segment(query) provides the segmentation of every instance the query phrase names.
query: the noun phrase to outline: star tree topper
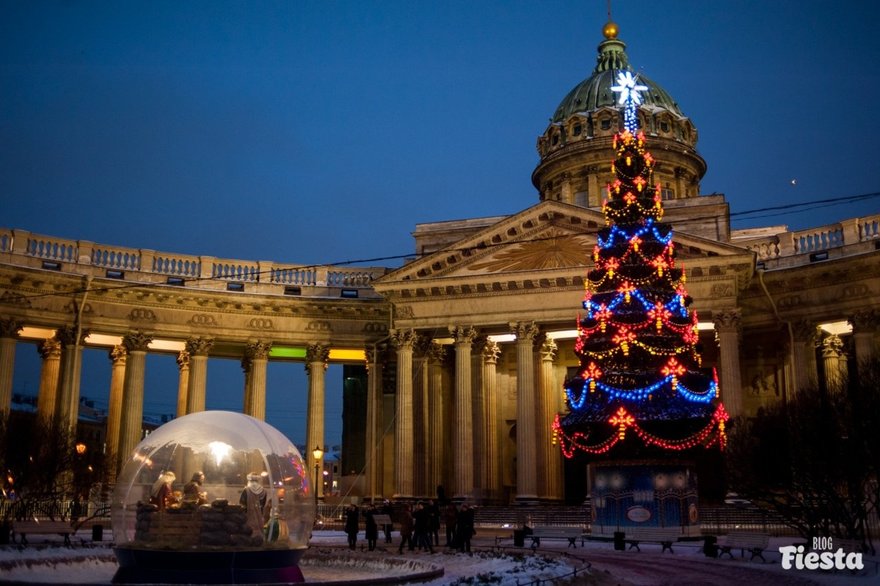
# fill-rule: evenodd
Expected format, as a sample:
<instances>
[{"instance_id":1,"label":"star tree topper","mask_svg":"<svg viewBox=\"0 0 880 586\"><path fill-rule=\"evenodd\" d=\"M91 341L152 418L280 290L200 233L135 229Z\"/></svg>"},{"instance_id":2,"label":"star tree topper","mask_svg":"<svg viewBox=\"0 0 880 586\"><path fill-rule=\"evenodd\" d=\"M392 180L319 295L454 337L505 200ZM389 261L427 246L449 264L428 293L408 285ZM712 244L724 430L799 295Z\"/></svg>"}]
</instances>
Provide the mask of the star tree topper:
<instances>
[{"instance_id":1,"label":"star tree topper","mask_svg":"<svg viewBox=\"0 0 880 586\"><path fill-rule=\"evenodd\" d=\"M619 71L617 77L617 81L618 85L610 87L612 91L620 93L618 101L618 104L624 106L624 128L634 134L638 131L638 123L636 113L637 106L642 103L642 98L639 92L646 91L648 87L637 83L638 75L634 77L631 71Z\"/></svg>"}]
</instances>

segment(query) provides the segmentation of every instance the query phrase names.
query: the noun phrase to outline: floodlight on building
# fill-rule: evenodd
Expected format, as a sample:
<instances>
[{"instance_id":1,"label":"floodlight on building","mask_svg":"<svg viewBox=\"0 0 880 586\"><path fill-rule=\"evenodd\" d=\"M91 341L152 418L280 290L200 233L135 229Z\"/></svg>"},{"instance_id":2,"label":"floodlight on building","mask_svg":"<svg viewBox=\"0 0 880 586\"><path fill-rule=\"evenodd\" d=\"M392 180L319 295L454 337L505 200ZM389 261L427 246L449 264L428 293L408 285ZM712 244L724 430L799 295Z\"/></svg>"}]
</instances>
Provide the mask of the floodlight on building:
<instances>
[{"instance_id":1,"label":"floodlight on building","mask_svg":"<svg viewBox=\"0 0 880 586\"><path fill-rule=\"evenodd\" d=\"M498 343L512 342L516 340L516 335L512 333L507 334L491 335L487 336L488 340L493 342Z\"/></svg>"},{"instance_id":2,"label":"floodlight on building","mask_svg":"<svg viewBox=\"0 0 880 586\"><path fill-rule=\"evenodd\" d=\"M852 333L852 325L847 321L839 321L835 322L830 322L819 324L819 328L823 331L829 334L838 336Z\"/></svg>"}]
</instances>

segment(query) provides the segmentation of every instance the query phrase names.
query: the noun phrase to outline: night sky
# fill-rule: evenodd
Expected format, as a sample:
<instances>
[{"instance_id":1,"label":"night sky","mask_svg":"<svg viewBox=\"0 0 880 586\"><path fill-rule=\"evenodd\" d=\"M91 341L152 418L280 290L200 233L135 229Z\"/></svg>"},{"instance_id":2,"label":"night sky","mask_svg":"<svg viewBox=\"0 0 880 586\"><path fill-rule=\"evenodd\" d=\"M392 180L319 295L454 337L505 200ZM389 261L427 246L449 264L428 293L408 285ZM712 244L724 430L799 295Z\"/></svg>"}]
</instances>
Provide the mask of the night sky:
<instances>
[{"instance_id":1,"label":"night sky","mask_svg":"<svg viewBox=\"0 0 880 586\"><path fill-rule=\"evenodd\" d=\"M592 72L607 13L607 1L250 1L160 2L0 1L0 225L53 236L163 251L238 259L327 264L406 255L414 251L411 234L417 223L517 213L539 201L529 176L539 161L534 145L563 96ZM698 150L710 166L701 191L726 194L737 228L782 224L796 230L878 212L880 201L807 207L798 213L742 214L762 208L878 192L876 137L880 123L869 107L880 93L879 3L872 1L614 1L612 9L632 66L668 91L699 130ZM150 357L159 366L148 365L148 411L171 412L177 371L172 359ZM276 401L275 423L297 442L305 403L292 407L270 394L290 372L273 365L269 372L270 406ZM240 384L223 400L211 379L242 378L237 362L213 360L209 372L209 406L240 409ZM94 372L98 397L110 369L104 355L87 359L83 375ZM16 372L15 391L33 391L39 376ZM342 371L331 367L327 386L338 386ZM328 420L328 442L337 441L338 427ZM296 365L296 386L304 385L303 365ZM371 264L399 267L398 258Z\"/></svg>"}]
</instances>

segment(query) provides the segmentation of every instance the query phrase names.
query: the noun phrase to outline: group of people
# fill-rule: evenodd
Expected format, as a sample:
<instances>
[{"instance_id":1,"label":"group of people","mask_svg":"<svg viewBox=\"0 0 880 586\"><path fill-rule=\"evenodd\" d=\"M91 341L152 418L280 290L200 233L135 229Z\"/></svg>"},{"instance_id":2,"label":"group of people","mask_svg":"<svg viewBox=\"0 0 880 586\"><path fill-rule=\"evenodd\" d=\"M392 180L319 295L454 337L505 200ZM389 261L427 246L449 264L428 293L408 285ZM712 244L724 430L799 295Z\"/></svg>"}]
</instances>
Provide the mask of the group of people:
<instances>
[{"instance_id":1,"label":"group of people","mask_svg":"<svg viewBox=\"0 0 880 586\"><path fill-rule=\"evenodd\" d=\"M475 535L474 522L474 510L466 503L459 508L455 503L449 502L442 506L431 500L417 502L413 505L406 503L401 506L394 515L390 502L385 501L382 506L369 505L363 509L365 536L369 551L375 550L379 535L379 526L375 517L380 513L388 515L390 520L392 514L399 525L400 539L398 553L402 554L405 548L409 551L419 550L434 553L434 547L440 545L440 534L441 522L445 524L447 548L455 548L462 552L471 552L471 538ZM349 549L356 549L361 510L354 504L350 504L344 512L344 529L347 534ZM390 524L382 524L386 543L392 543Z\"/></svg>"},{"instance_id":2,"label":"group of people","mask_svg":"<svg viewBox=\"0 0 880 586\"><path fill-rule=\"evenodd\" d=\"M380 527L383 533L385 542L392 543L391 531L392 527L390 521L392 513L390 502L386 500L380 507L373 504L366 507L363 512L365 533L369 551L375 550L378 543ZM350 504L344 512L344 526L348 539L349 549L356 549L357 538L360 522L360 509L354 504ZM385 515L388 519L382 519L381 525L378 515Z\"/></svg>"},{"instance_id":3,"label":"group of people","mask_svg":"<svg viewBox=\"0 0 880 586\"><path fill-rule=\"evenodd\" d=\"M176 480L176 474L172 471L162 471L151 487L149 502L154 505L161 511L170 508L181 506L197 506L207 503L207 492L202 489L205 478L204 472L199 471L195 472L188 483L184 487L182 495L173 491L173 484Z\"/></svg>"}]
</instances>

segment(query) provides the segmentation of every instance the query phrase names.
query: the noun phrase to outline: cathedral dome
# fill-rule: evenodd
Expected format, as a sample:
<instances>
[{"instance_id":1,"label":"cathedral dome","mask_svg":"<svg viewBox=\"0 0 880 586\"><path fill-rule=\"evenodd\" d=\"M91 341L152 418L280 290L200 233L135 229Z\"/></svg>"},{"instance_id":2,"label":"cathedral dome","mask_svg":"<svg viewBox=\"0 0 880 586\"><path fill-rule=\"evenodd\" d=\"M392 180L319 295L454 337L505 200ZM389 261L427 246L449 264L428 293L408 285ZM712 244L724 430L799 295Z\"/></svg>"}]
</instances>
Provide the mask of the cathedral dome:
<instances>
[{"instance_id":1,"label":"cathedral dome","mask_svg":"<svg viewBox=\"0 0 880 586\"><path fill-rule=\"evenodd\" d=\"M603 28L604 39L598 46L597 62L593 74L570 90L556 109L543 135L538 138L537 149L541 159L532 176L533 183L540 193L540 200L551 199L586 207L599 207L603 198L602 189L611 176L609 158L611 140L622 124L617 98L611 87L617 83L616 76L620 71L632 71L628 61L625 43L618 38L619 27L610 21ZM639 72L638 83L648 87L641 95L643 101L639 108L639 124L653 146L652 151L657 160L655 178L660 179L664 199L677 199L699 196L699 180L706 172L706 162L696 153L697 131L693 124L682 112L675 100L658 84Z\"/></svg>"},{"instance_id":2,"label":"cathedral dome","mask_svg":"<svg viewBox=\"0 0 880 586\"><path fill-rule=\"evenodd\" d=\"M624 67L609 68L600 70L598 66L591 76L574 87L565 97L559 105L551 119L551 123L561 123L578 113L590 113L605 107L616 108L617 95L609 89L617 83L615 77L618 70L629 69L628 65ZM646 110L653 110L660 109L668 111L677 117L684 117L676 102L672 98L663 88L643 74L638 73L638 83L647 86L648 90L641 93L643 102L639 107ZM615 40L606 42L599 46L613 43L621 46L621 54L624 61L626 56L622 51L623 43Z\"/></svg>"}]
</instances>

